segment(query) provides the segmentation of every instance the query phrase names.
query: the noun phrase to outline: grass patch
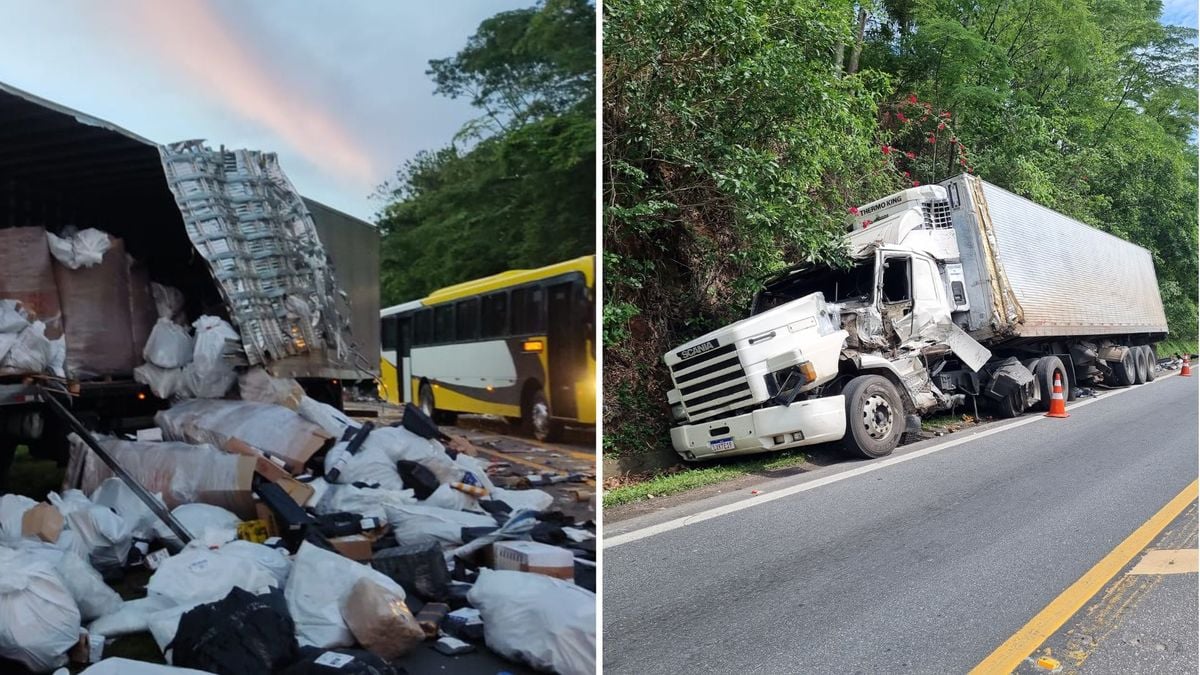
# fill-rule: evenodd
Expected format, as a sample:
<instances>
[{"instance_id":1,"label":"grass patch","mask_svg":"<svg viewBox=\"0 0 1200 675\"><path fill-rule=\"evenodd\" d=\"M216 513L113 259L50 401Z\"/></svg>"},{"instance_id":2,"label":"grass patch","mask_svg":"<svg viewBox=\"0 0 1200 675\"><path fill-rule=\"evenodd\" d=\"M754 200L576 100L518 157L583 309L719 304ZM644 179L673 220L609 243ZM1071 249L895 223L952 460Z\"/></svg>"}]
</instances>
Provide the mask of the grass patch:
<instances>
[{"instance_id":1,"label":"grass patch","mask_svg":"<svg viewBox=\"0 0 1200 675\"><path fill-rule=\"evenodd\" d=\"M717 483L734 478L786 468L803 463L808 458L802 452L789 451L754 459L723 463L715 463L695 468L689 468L652 475L644 480L604 491L603 507L611 507L643 500L651 496L662 497Z\"/></svg>"},{"instance_id":2,"label":"grass patch","mask_svg":"<svg viewBox=\"0 0 1200 675\"><path fill-rule=\"evenodd\" d=\"M921 424L921 428L925 431L930 431L947 427L954 424L963 422L960 416L945 414L926 417L922 417Z\"/></svg>"},{"instance_id":3,"label":"grass patch","mask_svg":"<svg viewBox=\"0 0 1200 675\"><path fill-rule=\"evenodd\" d=\"M4 490L40 501L44 501L48 493L61 491L66 467L59 467L54 460L37 459L30 456L28 446L17 446L13 461L3 485Z\"/></svg>"},{"instance_id":4,"label":"grass patch","mask_svg":"<svg viewBox=\"0 0 1200 675\"><path fill-rule=\"evenodd\" d=\"M1166 358L1176 353L1185 354L1197 354L1197 340L1193 339L1173 338L1160 342L1155 345L1155 350L1159 358Z\"/></svg>"}]
</instances>

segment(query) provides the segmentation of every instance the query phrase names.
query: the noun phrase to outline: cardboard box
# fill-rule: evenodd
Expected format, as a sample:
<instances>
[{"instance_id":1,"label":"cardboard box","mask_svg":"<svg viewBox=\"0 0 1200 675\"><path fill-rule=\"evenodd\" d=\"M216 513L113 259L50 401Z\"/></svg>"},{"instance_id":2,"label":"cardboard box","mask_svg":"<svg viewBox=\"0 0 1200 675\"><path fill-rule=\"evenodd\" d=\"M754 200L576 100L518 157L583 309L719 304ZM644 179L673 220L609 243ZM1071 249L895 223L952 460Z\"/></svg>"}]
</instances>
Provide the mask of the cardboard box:
<instances>
[{"instance_id":1,"label":"cardboard box","mask_svg":"<svg viewBox=\"0 0 1200 675\"><path fill-rule=\"evenodd\" d=\"M531 541L501 541L493 544L492 549L495 569L536 573L567 580L574 580L574 557L570 551L558 547Z\"/></svg>"},{"instance_id":2,"label":"cardboard box","mask_svg":"<svg viewBox=\"0 0 1200 675\"><path fill-rule=\"evenodd\" d=\"M58 508L48 503L39 503L25 512L22 518L22 537L36 537L45 542L56 543L64 527L64 518Z\"/></svg>"},{"instance_id":3,"label":"cardboard box","mask_svg":"<svg viewBox=\"0 0 1200 675\"><path fill-rule=\"evenodd\" d=\"M268 537L279 537L280 533L274 514L268 506L261 502L255 502L256 519L263 521L266 525Z\"/></svg>"},{"instance_id":4,"label":"cardboard box","mask_svg":"<svg viewBox=\"0 0 1200 675\"><path fill-rule=\"evenodd\" d=\"M299 506L304 506L307 502L315 493L315 488L308 484L299 481L289 476L285 476L272 481L279 485Z\"/></svg>"},{"instance_id":5,"label":"cardboard box","mask_svg":"<svg viewBox=\"0 0 1200 675\"><path fill-rule=\"evenodd\" d=\"M332 538L328 540L340 554L353 560L364 562L371 560L373 552L373 538L360 534L341 537Z\"/></svg>"},{"instance_id":6,"label":"cardboard box","mask_svg":"<svg viewBox=\"0 0 1200 675\"><path fill-rule=\"evenodd\" d=\"M236 440L271 457L285 461L288 472L294 475L302 472L304 465L316 452L332 442L332 436L316 425L302 418L294 411L282 406L255 402L208 399L190 399L178 403L156 415L156 424L163 428L165 437L176 440L185 440L195 443L209 443L233 452L231 441Z\"/></svg>"}]
</instances>

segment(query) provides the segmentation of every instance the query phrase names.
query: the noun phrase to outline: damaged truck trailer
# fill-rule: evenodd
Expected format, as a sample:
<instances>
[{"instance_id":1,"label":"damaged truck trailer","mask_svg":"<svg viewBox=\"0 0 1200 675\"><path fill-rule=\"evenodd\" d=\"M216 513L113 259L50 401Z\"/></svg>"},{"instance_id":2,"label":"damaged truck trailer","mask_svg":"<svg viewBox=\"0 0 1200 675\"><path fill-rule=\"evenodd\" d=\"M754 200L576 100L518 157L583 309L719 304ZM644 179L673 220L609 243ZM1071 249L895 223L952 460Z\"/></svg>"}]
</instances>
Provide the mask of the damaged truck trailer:
<instances>
[{"instance_id":1,"label":"damaged truck trailer","mask_svg":"<svg viewBox=\"0 0 1200 675\"><path fill-rule=\"evenodd\" d=\"M176 320L182 327L206 315L230 322L240 334L239 344L229 345L235 365L260 365L276 376L297 378L313 398L340 406L342 382L377 378L379 357L378 234L374 226L296 194L271 153L212 150L195 140L162 147L116 126L0 83L0 302L0 317L38 328L37 336L66 347L65 370L57 377L16 359L24 334L0 332L0 481L18 444L27 444L34 455L63 459L66 451L65 426L50 413L41 399L44 386L61 390L76 416L97 431L118 432L144 427L165 403L134 377L156 309L149 282L178 290L184 304ZM69 236L90 229L109 235L104 261L90 269L68 270L47 248L47 234ZM98 270L108 267L127 287L100 301L82 297L100 290ZM129 311L107 307L127 296Z\"/></svg>"},{"instance_id":2,"label":"damaged truck trailer","mask_svg":"<svg viewBox=\"0 0 1200 675\"><path fill-rule=\"evenodd\" d=\"M1153 346L1167 335L1167 324L1149 251L966 174L936 184L908 189L854 209L847 241L851 265L846 268L801 264L768 279L754 299L750 317L681 345L664 356L675 386L668 392L674 449L685 459L696 460L783 449L841 440L848 451L871 458L891 454L904 432L919 429L920 416L936 411L986 409L1003 418L1031 409L1047 410L1056 378L1069 400L1087 385L1129 386L1153 379L1157 361Z\"/></svg>"}]
</instances>

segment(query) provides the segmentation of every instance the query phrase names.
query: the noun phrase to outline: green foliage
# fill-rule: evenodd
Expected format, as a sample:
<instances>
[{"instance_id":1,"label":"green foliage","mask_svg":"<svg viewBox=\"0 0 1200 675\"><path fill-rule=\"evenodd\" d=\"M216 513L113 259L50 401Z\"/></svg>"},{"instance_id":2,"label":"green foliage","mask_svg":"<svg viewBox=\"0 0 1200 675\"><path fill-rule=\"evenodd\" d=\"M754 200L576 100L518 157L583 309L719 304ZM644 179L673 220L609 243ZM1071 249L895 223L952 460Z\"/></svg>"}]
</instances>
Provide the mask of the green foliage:
<instances>
[{"instance_id":1,"label":"green foliage","mask_svg":"<svg viewBox=\"0 0 1200 675\"><path fill-rule=\"evenodd\" d=\"M741 316L761 275L802 259L837 261L846 210L915 182L934 183L969 169L988 180L1144 246L1154 257L1172 334L1197 335L1197 111L1195 31L1159 25L1160 3L1146 0L882 0L878 2L775 0L720 1L612 0L605 3L604 136L605 374L606 404L607 453L631 455L668 444L665 395L669 379L659 359L668 348ZM853 66L860 8L867 12L860 59Z\"/></svg>"},{"instance_id":2,"label":"green foliage","mask_svg":"<svg viewBox=\"0 0 1200 675\"><path fill-rule=\"evenodd\" d=\"M387 201L378 218L382 233L381 294L385 305L410 300L447 285L516 268L542 266L594 251L595 174L594 9L586 0L546 0L533 8L502 13L486 20L455 57L432 61L429 73L437 84L436 92L452 97L466 96L484 115L463 127L454 144L440 150L423 152L400 168L393 182L380 188L380 196Z\"/></svg>"},{"instance_id":3,"label":"green foliage","mask_svg":"<svg viewBox=\"0 0 1200 675\"><path fill-rule=\"evenodd\" d=\"M608 508L647 499L668 496L731 479L749 475L771 476L775 472L780 472L804 463L807 459L806 455L798 451L792 450L754 458L727 462L717 462L685 471L677 471L662 473L634 483L604 491L603 507Z\"/></svg>"}]
</instances>

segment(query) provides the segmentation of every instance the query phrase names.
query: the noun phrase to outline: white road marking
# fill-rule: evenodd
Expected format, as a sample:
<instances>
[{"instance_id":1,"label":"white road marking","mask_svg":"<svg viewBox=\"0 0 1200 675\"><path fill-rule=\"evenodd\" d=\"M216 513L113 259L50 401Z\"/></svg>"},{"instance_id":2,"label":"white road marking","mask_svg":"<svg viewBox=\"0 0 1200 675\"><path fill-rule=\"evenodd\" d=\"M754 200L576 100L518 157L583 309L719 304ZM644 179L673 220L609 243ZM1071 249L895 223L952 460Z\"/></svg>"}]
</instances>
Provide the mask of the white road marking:
<instances>
[{"instance_id":1,"label":"white road marking","mask_svg":"<svg viewBox=\"0 0 1200 675\"><path fill-rule=\"evenodd\" d=\"M915 459L1005 431L1048 419L1041 413L999 426L905 454L882 459L863 466L736 502L610 537L603 536L603 548L608 549L763 504L779 499L872 472L897 464ZM1128 387L1109 391L1086 400L1070 404L1067 411L1074 410L1098 401L1164 381L1178 372L1170 372L1159 376L1155 381L1138 387Z\"/></svg>"}]
</instances>

